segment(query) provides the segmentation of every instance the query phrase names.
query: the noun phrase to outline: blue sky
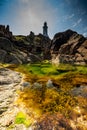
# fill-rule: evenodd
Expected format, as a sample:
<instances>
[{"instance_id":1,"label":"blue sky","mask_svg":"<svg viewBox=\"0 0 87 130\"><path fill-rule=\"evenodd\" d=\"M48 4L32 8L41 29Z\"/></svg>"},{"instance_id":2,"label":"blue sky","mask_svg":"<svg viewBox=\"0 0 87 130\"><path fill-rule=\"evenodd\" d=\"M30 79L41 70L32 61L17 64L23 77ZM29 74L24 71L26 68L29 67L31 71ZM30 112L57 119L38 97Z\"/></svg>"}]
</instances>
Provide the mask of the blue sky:
<instances>
[{"instance_id":1,"label":"blue sky","mask_svg":"<svg viewBox=\"0 0 87 130\"><path fill-rule=\"evenodd\" d=\"M42 33L42 28L44 21L47 21L48 25L48 32L50 37L53 37L55 33L67 30L67 29L71 29L76 31L79 33L85 35L83 36L87 36L87 0L0 0L0 24L6 25L9 24L12 32L16 35L18 34L27 35L32 31L36 33L34 34Z\"/></svg>"}]
</instances>

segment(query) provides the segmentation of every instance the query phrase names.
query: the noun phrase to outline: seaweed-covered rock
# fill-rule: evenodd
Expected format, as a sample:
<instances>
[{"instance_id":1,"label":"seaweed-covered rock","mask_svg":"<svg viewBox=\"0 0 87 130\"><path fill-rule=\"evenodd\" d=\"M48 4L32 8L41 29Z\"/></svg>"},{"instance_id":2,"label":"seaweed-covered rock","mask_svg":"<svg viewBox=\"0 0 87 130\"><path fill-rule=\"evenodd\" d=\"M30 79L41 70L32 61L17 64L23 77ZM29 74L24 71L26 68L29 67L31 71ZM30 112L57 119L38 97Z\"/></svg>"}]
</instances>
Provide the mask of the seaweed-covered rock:
<instances>
[{"instance_id":1,"label":"seaweed-covered rock","mask_svg":"<svg viewBox=\"0 0 87 130\"><path fill-rule=\"evenodd\" d=\"M54 114L48 115L50 114L46 114L42 116L43 117L39 119L38 122L33 125L32 130L74 130L70 127L69 122L69 121L62 116L64 115L58 114Z\"/></svg>"}]
</instances>

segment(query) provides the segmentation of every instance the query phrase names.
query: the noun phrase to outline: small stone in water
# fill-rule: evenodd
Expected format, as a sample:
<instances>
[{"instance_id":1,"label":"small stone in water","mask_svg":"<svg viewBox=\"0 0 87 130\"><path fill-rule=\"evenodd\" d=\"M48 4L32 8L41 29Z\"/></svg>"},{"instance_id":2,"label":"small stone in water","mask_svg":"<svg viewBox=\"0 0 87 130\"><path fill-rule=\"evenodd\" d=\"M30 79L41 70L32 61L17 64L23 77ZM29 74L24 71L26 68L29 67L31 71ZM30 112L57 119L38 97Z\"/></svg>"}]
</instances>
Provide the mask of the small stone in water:
<instances>
[{"instance_id":1,"label":"small stone in water","mask_svg":"<svg viewBox=\"0 0 87 130\"><path fill-rule=\"evenodd\" d=\"M49 88L54 87L53 84L52 80L50 79L49 79L46 84L47 87Z\"/></svg>"}]
</instances>

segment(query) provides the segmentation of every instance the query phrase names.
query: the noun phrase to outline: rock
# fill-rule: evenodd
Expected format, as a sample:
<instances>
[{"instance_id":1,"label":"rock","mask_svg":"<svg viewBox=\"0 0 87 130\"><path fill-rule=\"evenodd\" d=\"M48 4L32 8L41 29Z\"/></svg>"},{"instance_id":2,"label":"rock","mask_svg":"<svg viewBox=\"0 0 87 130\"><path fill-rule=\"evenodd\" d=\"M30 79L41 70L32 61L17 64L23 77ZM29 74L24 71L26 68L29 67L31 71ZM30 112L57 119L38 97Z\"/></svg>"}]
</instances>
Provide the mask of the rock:
<instances>
[{"instance_id":1,"label":"rock","mask_svg":"<svg viewBox=\"0 0 87 130\"><path fill-rule=\"evenodd\" d=\"M64 32L60 32L56 34L55 35L53 39L52 41L49 37L47 37L43 36L42 34L36 35L32 32L27 36L17 35L19 36L13 36L11 32L10 31L9 26L5 27L4 25L0 25L0 62L4 63L17 64L30 63L41 62L44 60L51 60L53 64L66 63L75 64L86 65L87 63L87 38L84 37L76 32L69 29Z\"/></svg>"},{"instance_id":2,"label":"rock","mask_svg":"<svg viewBox=\"0 0 87 130\"><path fill-rule=\"evenodd\" d=\"M0 49L2 49L8 52L14 51L13 50L13 43L8 39L4 37L0 37Z\"/></svg>"},{"instance_id":3,"label":"rock","mask_svg":"<svg viewBox=\"0 0 87 130\"><path fill-rule=\"evenodd\" d=\"M0 49L0 62L3 63L4 63L4 60L7 54L8 53L4 50Z\"/></svg>"},{"instance_id":4,"label":"rock","mask_svg":"<svg viewBox=\"0 0 87 130\"><path fill-rule=\"evenodd\" d=\"M71 93L75 96L82 96L83 98L87 98L87 85L81 85L78 87L76 86L75 88L71 90Z\"/></svg>"},{"instance_id":5,"label":"rock","mask_svg":"<svg viewBox=\"0 0 87 130\"><path fill-rule=\"evenodd\" d=\"M5 63L16 64L29 63L40 62L45 59L49 59L51 58L50 55L50 46L51 40L48 38L43 36L42 34L36 35L32 32L30 32L30 35L26 36L18 35L20 36L13 36L9 28L10 28L7 24L7 27L3 26L5 25L0 25L0 48L1 52L0 53L1 53L0 58L0 62ZM3 57L2 55L3 53Z\"/></svg>"},{"instance_id":6,"label":"rock","mask_svg":"<svg viewBox=\"0 0 87 130\"><path fill-rule=\"evenodd\" d=\"M20 85L24 87L29 87L31 84L28 82L24 82Z\"/></svg>"},{"instance_id":7,"label":"rock","mask_svg":"<svg viewBox=\"0 0 87 130\"><path fill-rule=\"evenodd\" d=\"M19 83L21 78L21 77L18 72L14 72L13 74L13 71L5 68L0 68L0 82L6 82L10 84L13 83Z\"/></svg>"},{"instance_id":8,"label":"rock","mask_svg":"<svg viewBox=\"0 0 87 130\"><path fill-rule=\"evenodd\" d=\"M15 48L14 42L13 44L9 39L5 38L2 38L1 36L0 41L0 62L4 63L17 64L27 63L28 61L28 55L25 53Z\"/></svg>"},{"instance_id":9,"label":"rock","mask_svg":"<svg viewBox=\"0 0 87 130\"><path fill-rule=\"evenodd\" d=\"M28 61L32 62L30 63L41 62L41 58L38 58L40 57L31 53L29 53L29 56Z\"/></svg>"},{"instance_id":10,"label":"rock","mask_svg":"<svg viewBox=\"0 0 87 130\"><path fill-rule=\"evenodd\" d=\"M52 63L67 63L74 64L78 64L82 65L87 64L87 39L81 35L71 30L67 30L67 31L60 33L56 34L54 37L52 44L51 51L52 59Z\"/></svg>"},{"instance_id":11,"label":"rock","mask_svg":"<svg viewBox=\"0 0 87 130\"><path fill-rule=\"evenodd\" d=\"M72 35L76 34L77 33L71 30L66 30L68 31L58 33L56 34L55 35L52 41L52 44L51 49L53 52L54 53L58 53L59 48L60 50L61 45L66 44L64 43L68 43L67 42Z\"/></svg>"},{"instance_id":12,"label":"rock","mask_svg":"<svg viewBox=\"0 0 87 130\"><path fill-rule=\"evenodd\" d=\"M51 79L49 79L46 84L47 88L53 88L53 86L54 88L53 83Z\"/></svg>"},{"instance_id":13,"label":"rock","mask_svg":"<svg viewBox=\"0 0 87 130\"><path fill-rule=\"evenodd\" d=\"M31 86L30 82L24 82L20 85L23 86L19 89L23 91L24 89L28 88L32 87Z\"/></svg>"},{"instance_id":14,"label":"rock","mask_svg":"<svg viewBox=\"0 0 87 130\"><path fill-rule=\"evenodd\" d=\"M10 33L9 25L8 25L5 27L4 25L0 25L0 37L5 37L9 39L12 39L13 38L12 33L11 31Z\"/></svg>"},{"instance_id":15,"label":"rock","mask_svg":"<svg viewBox=\"0 0 87 130\"><path fill-rule=\"evenodd\" d=\"M17 95L16 92L18 88L19 90L20 86L21 85L19 85L21 81L22 77L21 77L20 73L4 68L0 68L0 130L6 130L7 128L8 127L13 123L16 115L18 111L19 111L21 110L17 110L19 109L15 107L14 102Z\"/></svg>"},{"instance_id":16,"label":"rock","mask_svg":"<svg viewBox=\"0 0 87 130\"><path fill-rule=\"evenodd\" d=\"M42 84L35 82L33 85L33 89L41 89L42 88Z\"/></svg>"}]
</instances>

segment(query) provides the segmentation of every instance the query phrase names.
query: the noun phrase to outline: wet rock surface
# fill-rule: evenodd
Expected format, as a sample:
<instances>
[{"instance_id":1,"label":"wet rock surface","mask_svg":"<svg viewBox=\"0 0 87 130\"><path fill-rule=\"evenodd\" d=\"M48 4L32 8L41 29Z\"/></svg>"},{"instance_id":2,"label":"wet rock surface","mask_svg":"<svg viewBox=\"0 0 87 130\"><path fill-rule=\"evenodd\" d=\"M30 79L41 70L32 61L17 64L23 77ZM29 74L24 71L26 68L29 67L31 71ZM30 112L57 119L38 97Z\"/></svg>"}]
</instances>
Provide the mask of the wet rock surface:
<instances>
[{"instance_id":1,"label":"wet rock surface","mask_svg":"<svg viewBox=\"0 0 87 130\"><path fill-rule=\"evenodd\" d=\"M71 93L75 96L82 96L83 98L87 98L87 85L80 85L79 87L75 87L75 88L71 90Z\"/></svg>"}]
</instances>

